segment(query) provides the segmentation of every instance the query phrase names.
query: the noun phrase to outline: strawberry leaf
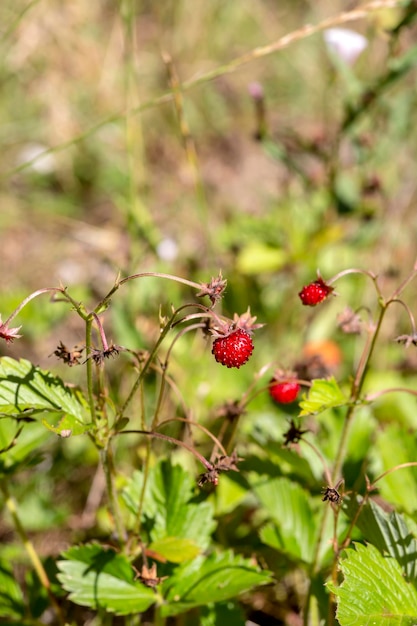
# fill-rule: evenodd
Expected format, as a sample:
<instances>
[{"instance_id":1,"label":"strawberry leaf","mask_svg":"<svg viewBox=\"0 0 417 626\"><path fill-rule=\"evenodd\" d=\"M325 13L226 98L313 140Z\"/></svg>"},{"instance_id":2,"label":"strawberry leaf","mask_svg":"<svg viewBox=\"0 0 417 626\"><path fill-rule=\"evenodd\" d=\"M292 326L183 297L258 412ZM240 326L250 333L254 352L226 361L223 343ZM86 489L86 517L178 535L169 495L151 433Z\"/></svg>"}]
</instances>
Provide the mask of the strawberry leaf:
<instances>
[{"instance_id":1,"label":"strawberry leaf","mask_svg":"<svg viewBox=\"0 0 417 626\"><path fill-rule=\"evenodd\" d=\"M369 501L364 505L356 522L356 526L360 529L365 539L372 542L382 554L388 554L396 559L401 566L408 580L415 583L417 579L417 540L413 535L403 516L394 511L390 514L386 513L373 501ZM344 510L351 520L356 518L357 512L361 502L359 496L354 499L347 496L344 500L343 506Z\"/></svg>"},{"instance_id":2,"label":"strawberry leaf","mask_svg":"<svg viewBox=\"0 0 417 626\"><path fill-rule=\"evenodd\" d=\"M161 607L161 615L165 617L182 613L194 607L207 605L212 603L223 602L256 586L271 583L271 573L267 571L262 571L249 560L242 557L233 555L231 551L219 554L212 554L208 557L200 556L193 560L178 567L173 575L162 585L166 604Z\"/></svg>"},{"instance_id":3,"label":"strawberry leaf","mask_svg":"<svg viewBox=\"0 0 417 626\"><path fill-rule=\"evenodd\" d=\"M346 557L340 561L340 567L345 579L338 588L331 583L326 584L337 597L337 617L341 626L363 626L367 625L384 626L414 626L416 622L417 610L417 589L405 580L399 563L393 558L385 557L372 545L365 546L360 544L355 544L354 548L350 548L345 551Z\"/></svg>"},{"instance_id":4,"label":"strawberry leaf","mask_svg":"<svg viewBox=\"0 0 417 626\"><path fill-rule=\"evenodd\" d=\"M253 485L254 491L272 521L264 526L261 530L260 535L263 542L281 552L286 553L297 560L311 563L313 558L316 532L316 525L308 494L297 484L283 477L270 479L263 477L257 483Z\"/></svg>"},{"instance_id":5,"label":"strawberry leaf","mask_svg":"<svg viewBox=\"0 0 417 626\"><path fill-rule=\"evenodd\" d=\"M88 421L87 417L86 404L80 393L66 386L62 380L48 372L36 367L29 361L22 359L18 361L9 357L1 357L0 362L0 415L7 416L19 417L23 414L34 419L40 414L49 413L72 416L79 424L84 424Z\"/></svg>"},{"instance_id":6,"label":"strawberry leaf","mask_svg":"<svg viewBox=\"0 0 417 626\"><path fill-rule=\"evenodd\" d=\"M146 485L143 507L144 514L143 521L148 524L151 522L150 538L152 542L150 548L171 562L179 563L193 558L209 546L211 535L216 525L213 518L213 505L208 502L202 502L198 504L188 502L194 496L195 483L191 475L178 465L173 465L167 460L162 460L150 471ZM136 515L143 485L143 474L136 471L122 494L129 509Z\"/></svg>"},{"instance_id":7,"label":"strawberry leaf","mask_svg":"<svg viewBox=\"0 0 417 626\"><path fill-rule=\"evenodd\" d=\"M312 384L307 395L305 394L299 404L301 409L300 416L304 416L312 414L316 414L324 411L327 409L345 405L347 403L347 399L341 390L336 380L333 377L327 380L317 379L312 381Z\"/></svg>"},{"instance_id":8,"label":"strawberry leaf","mask_svg":"<svg viewBox=\"0 0 417 626\"><path fill-rule=\"evenodd\" d=\"M90 607L96 610L101 609L120 615L126 615L142 612L149 608L157 599L154 591L141 583L135 580L135 574L128 560L124 555L118 554L112 550L107 550L94 543L79 547L72 547L63 555L65 559L57 563L59 571L58 577L64 589L70 593L69 599L77 604Z\"/></svg>"}]
</instances>

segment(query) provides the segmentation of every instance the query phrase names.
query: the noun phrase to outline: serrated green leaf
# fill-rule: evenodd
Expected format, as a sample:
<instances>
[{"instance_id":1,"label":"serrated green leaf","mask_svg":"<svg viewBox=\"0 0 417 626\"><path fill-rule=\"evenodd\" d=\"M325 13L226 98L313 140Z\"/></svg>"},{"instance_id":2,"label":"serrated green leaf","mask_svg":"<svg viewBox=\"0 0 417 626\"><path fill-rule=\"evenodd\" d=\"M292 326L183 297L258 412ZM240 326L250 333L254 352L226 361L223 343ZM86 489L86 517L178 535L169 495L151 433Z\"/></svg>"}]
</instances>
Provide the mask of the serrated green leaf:
<instances>
[{"instance_id":1,"label":"serrated green leaf","mask_svg":"<svg viewBox=\"0 0 417 626\"><path fill-rule=\"evenodd\" d=\"M303 398L299 404L301 409L300 416L304 416L312 414L316 414L333 407L342 406L347 403L347 399L343 393L334 377L325 380L319 379L313 380L307 395L304 394Z\"/></svg>"},{"instance_id":2,"label":"serrated green leaf","mask_svg":"<svg viewBox=\"0 0 417 626\"><path fill-rule=\"evenodd\" d=\"M265 526L261 533L262 540L276 549L286 553L295 559L310 563L313 557L314 552L316 529L316 520L310 505L310 498L307 492L297 484L284 477L261 479L253 484L253 489L273 523Z\"/></svg>"},{"instance_id":3,"label":"serrated green leaf","mask_svg":"<svg viewBox=\"0 0 417 626\"><path fill-rule=\"evenodd\" d=\"M250 561L240 556L236 556L230 551L220 554L212 554L208 557L200 556L190 562L178 567L174 574L163 585L164 596L167 603L160 608L162 616L176 615L198 606L205 606L211 603L221 602L234 597L256 586L271 583L271 573L267 571L262 571Z\"/></svg>"},{"instance_id":4,"label":"serrated green leaf","mask_svg":"<svg viewBox=\"0 0 417 626\"><path fill-rule=\"evenodd\" d=\"M24 600L22 592L17 582L12 569L6 561L2 560L0 562L0 616L2 617L19 618L24 616L25 612Z\"/></svg>"},{"instance_id":5,"label":"serrated green leaf","mask_svg":"<svg viewBox=\"0 0 417 626\"><path fill-rule=\"evenodd\" d=\"M417 541L410 530L404 517L396 512L386 513L373 501L369 501L362 508L356 524L366 540L371 542L383 554L388 554L397 560L410 582L417 582ZM361 502L359 496L355 498L345 498L343 505L344 510L351 520L356 518L357 512Z\"/></svg>"},{"instance_id":6,"label":"serrated green leaf","mask_svg":"<svg viewBox=\"0 0 417 626\"><path fill-rule=\"evenodd\" d=\"M182 563L196 557L201 552L201 548L193 540L174 537L164 537L149 544L149 550L158 554L165 558L168 561L174 563Z\"/></svg>"},{"instance_id":7,"label":"serrated green leaf","mask_svg":"<svg viewBox=\"0 0 417 626\"><path fill-rule=\"evenodd\" d=\"M34 366L31 362L22 359L18 361L9 357L1 357L0 362L0 414L7 415L21 416L24 411L27 416L34 417L43 413L63 413L73 416L78 422L83 423L88 422L85 406L82 402L82 396L64 384L62 380L48 372Z\"/></svg>"},{"instance_id":8,"label":"serrated green leaf","mask_svg":"<svg viewBox=\"0 0 417 626\"><path fill-rule=\"evenodd\" d=\"M344 579L340 587L335 587L328 582L328 586L335 594L338 600L337 617L341 626L415 626L417 618L417 591L414 586L405 581L400 565L392 557L383 557L379 551L372 545L365 546L360 544L355 544L354 548L350 548L345 551L346 556L340 562L340 566Z\"/></svg>"},{"instance_id":9,"label":"serrated green leaf","mask_svg":"<svg viewBox=\"0 0 417 626\"><path fill-rule=\"evenodd\" d=\"M65 560L61 560L57 564L59 571L58 578L64 589L70 593L70 599L77 604L90 607L96 610L101 609L120 615L128 615L134 613L140 613L148 609L157 599L155 592L141 583L135 580L135 574L127 558L111 550L106 550L95 544L71 548L64 554Z\"/></svg>"},{"instance_id":10,"label":"serrated green leaf","mask_svg":"<svg viewBox=\"0 0 417 626\"><path fill-rule=\"evenodd\" d=\"M167 460L162 460L150 471L147 482L143 506L143 520L152 520L151 541L158 544L167 538L169 547L164 557L168 558L173 540L187 540L189 550L192 544L201 551L209 546L211 534L216 526L213 516L213 505L208 502L202 502L198 504L188 503L194 494L195 483L191 475L178 465L173 465ZM127 505L132 512L136 515L144 478L140 472L135 472L124 491L123 496ZM179 562L176 554L174 562Z\"/></svg>"}]
</instances>

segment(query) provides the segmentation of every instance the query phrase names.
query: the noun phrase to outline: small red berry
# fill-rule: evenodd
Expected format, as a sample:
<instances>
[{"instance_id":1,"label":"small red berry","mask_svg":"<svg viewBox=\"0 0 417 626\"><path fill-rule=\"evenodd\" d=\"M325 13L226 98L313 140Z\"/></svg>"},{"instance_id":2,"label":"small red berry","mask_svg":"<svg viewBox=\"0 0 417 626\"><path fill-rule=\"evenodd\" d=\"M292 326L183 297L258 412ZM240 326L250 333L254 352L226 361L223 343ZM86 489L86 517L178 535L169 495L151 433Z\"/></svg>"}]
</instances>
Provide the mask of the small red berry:
<instances>
[{"instance_id":1,"label":"small red berry","mask_svg":"<svg viewBox=\"0 0 417 626\"><path fill-rule=\"evenodd\" d=\"M213 341L212 353L215 357L216 361L229 368L233 367L238 368L243 365L249 360L254 348L252 339L248 332L239 328L238 329L223 337L218 337Z\"/></svg>"},{"instance_id":2,"label":"small red berry","mask_svg":"<svg viewBox=\"0 0 417 626\"><path fill-rule=\"evenodd\" d=\"M273 378L269 387L269 393L272 399L276 402L280 404L289 404L295 401L297 397L300 390L300 385L295 381L284 381L278 382Z\"/></svg>"},{"instance_id":3,"label":"small red berry","mask_svg":"<svg viewBox=\"0 0 417 626\"><path fill-rule=\"evenodd\" d=\"M315 306L325 300L328 296L328 295L334 291L334 288L326 284L324 280L320 276L317 280L303 287L303 288L298 294L301 300L303 305L310 306Z\"/></svg>"}]
</instances>

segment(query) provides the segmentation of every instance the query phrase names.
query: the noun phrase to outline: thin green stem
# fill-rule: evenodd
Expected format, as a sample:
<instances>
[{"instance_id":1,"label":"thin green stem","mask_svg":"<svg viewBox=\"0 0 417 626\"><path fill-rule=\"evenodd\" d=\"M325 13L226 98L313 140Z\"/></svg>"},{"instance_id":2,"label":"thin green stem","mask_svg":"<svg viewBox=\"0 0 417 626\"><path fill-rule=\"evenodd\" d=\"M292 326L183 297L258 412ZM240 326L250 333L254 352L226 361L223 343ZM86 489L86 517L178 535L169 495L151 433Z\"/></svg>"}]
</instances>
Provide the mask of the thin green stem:
<instances>
[{"instance_id":1,"label":"thin green stem","mask_svg":"<svg viewBox=\"0 0 417 626\"><path fill-rule=\"evenodd\" d=\"M60 624L66 624L60 608L51 590L51 583L35 548L28 536L19 516L16 503L14 499L10 494L7 483L6 478L0 478L0 488L4 497L6 506L12 519L14 526L25 548L31 562L40 582L45 589L47 593L50 603L56 614Z\"/></svg>"},{"instance_id":2,"label":"thin green stem","mask_svg":"<svg viewBox=\"0 0 417 626\"><path fill-rule=\"evenodd\" d=\"M338 479L345 457L349 431L350 427L365 380L374 351L384 317L387 308L386 303L379 297L380 310L378 319L374 330L372 336L364 348L360 362L358 366L355 378L352 384L350 400L341 435L331 475L332 484L330 486L334 485ZM324 506L321 519L311 569L312 575L317 574L320 568L319 558L328 516L331 506ZM307 626L309 618L309 610L311 595L311 580L310 587L306 601L306 609L304 613L304 626ZM334 621L334 611L330 610L331 617Z\"/></svg>"},{"instance_id":3,"label":"thin green stem","mask_svg":"<svg viewBox=\"0 0 417 626\"><path fill-rule=\"evenodd\" d=\"M134 530L135 539L140 536L141 527L142 521L142 514L145 496L146 490L149 474L150 463L151 447L151 440L147 438L146 443L146 454L143 469L143 482L139 502ZM134 550L135 546L134 544L131 549Z\"/></svg>"},{"instance_id":4,"label":"thin green stem","mask_svg":"<svg viewBox=\"0 0 417 626\"><path fill-rule=\"evenodd\" d=\"M126 539L126 532L123 525L114 486L114 474L113 453L111 445L111 441L108 441L106 446L100 452L100 456L106 482L106 487L109 504L109 509L114 522L118 540L121 546L125 545Z\"/></svg>"}]
</instances>

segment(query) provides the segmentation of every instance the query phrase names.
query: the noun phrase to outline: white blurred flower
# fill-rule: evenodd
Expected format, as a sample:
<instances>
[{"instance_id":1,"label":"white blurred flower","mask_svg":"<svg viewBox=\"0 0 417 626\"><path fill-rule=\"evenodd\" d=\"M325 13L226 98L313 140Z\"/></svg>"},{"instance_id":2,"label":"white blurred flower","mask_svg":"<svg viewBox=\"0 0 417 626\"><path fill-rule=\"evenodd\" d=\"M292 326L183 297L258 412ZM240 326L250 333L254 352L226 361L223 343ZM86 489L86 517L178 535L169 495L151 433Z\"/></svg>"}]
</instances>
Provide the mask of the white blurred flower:
<instances>
[{"instance_id":1,"label":"white blurred flower","mask_svg":"<svg viewBox=\"0 0 417 626\"><path fill-rule=\"evenodd\" d=\"M166 238L161 240L157 246L156 250L158 255L161 260L169 262L173 261L177 258L178 254L178 247L176 243L172 238Z\"/></svg>"},{"instance_id":2,"label":"white blurred flower","mask_svg":"<svg viewBox=\"0 0 417 626\"><path fill-rule=\"evenodd\" d=\"M352 30L340 28L333 28L324 31L323 35L325 43L329 52L333 54L348 64L352 66L358 57L368 45L368 40L360 34Z\"/></svg>"},{"instance_id":3,"label":"white blurred flower","mask_svg":"<svg viewBox=\"0 0 417 626\"><path fill-rule=\"evenodd\" d=\"M56 160L54 154L50 153L41 156L48 148L47 146L33 142L25 145L20 152L18 156L19 165L36 159L34 162L29 165L29 168L38 173L44 175L51 174L56 168Z\"/></svg>"}]
</instances>

